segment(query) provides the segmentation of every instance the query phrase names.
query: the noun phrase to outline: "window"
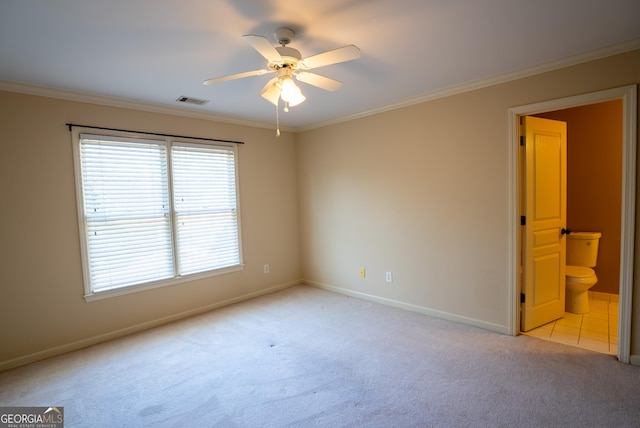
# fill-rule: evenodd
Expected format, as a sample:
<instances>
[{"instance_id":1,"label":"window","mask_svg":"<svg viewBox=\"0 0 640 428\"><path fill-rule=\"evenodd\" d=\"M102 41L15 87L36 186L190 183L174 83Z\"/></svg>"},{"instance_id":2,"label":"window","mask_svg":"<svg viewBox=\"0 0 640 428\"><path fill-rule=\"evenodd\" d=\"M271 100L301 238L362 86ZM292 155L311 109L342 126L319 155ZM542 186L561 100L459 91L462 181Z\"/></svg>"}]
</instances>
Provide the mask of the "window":
<instances>
[{"instance_id":1,"label":"window","mask_svg":"<svg viewBox=\"0 0 640 428\"><path fill-rule=\"evenodd\" d=\"M74 146L86 297L87 301L100 295L111 295L172 284L185 280L241 269L240 229L237 202L236 145L219 145L105 135L78 134Z\"/></svg>"}]
</instances>

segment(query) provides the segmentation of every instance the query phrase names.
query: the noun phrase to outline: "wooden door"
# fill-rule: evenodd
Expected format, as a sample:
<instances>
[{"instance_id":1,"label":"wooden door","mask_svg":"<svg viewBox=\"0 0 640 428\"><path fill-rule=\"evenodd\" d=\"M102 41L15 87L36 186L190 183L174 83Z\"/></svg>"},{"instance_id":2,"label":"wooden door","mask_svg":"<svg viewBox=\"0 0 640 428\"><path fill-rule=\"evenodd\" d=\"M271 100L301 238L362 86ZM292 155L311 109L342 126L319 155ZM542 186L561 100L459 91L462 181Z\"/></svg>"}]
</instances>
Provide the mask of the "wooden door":
<instances>
[{"instance_id":1,"label":"wooden door","mask_svg":"<svg viewBox=\"0 0 640 428\"><path fill-rule=\"evenodd\" d=\"M565 301L566 227L566 123L547 119L525 116L522 120L522 132L524 148L523 203L523 238L522 247L523 278L522 291L521 330L527 331L560 318L564 315Z\"/></svg>"}]
</instances>

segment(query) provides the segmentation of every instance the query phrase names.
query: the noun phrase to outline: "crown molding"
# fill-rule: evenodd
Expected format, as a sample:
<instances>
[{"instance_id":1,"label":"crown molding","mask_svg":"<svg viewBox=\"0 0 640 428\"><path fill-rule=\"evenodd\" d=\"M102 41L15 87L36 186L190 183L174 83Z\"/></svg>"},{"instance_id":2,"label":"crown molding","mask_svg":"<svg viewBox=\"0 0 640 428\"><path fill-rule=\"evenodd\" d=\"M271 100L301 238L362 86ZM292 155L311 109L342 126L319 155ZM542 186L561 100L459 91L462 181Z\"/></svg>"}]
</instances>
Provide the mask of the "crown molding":
<instances>
[{"instance_id":1,"label":"crown molding","mask_svg":"<svg viewBox=\"0 0 640 428\"><path fill-rule=\"evenodd\" d=\"M281 131L292 132L304 132L410 106L495 85L607 57L638 49L640 49L640 39L634 39L629 41L557 60L520 70L484 79L477 80L436 90L399 102L330 120L297 127L281 127ZM0 80L0 90L72 101L158 113L258 128L273 129L273 123L258 122L223 116L218 116L200 111L182 108L177 108L101 95L56 89Z\"/></svg>"},{"instance_id":2,"label":"crown molding","mask_svg":"<svg viewBox=\"0 0 640 428\"><path fill-rule=\"evenodd\" d=\"M16 82L4 81L0 80L0 91L5 91L78 102L150 112L217 122L260 128L273 129L275 124L262 122L239 119L231 117L213 115L205 112L182 108L175 108L152 103L148 103L120 98L94 94L37 86ZM290 132L296 132L296 128L286 127L280 127L281 131Z\"/></svg>"},{"instance_id":3,"label":"crown molding","mask_svg":"<svg viewBox=\"0 0 640 428\"><path fill-rule=\"evenodd\" d=\"M626 42L556 60L539 65L487 78L439 89L404 101L346 116L297 128L295 132L301 132L337 124L361 118L418 104L500 84L576 65L635 50L640 49L640 39L634 39Z\"/></svg>"}]
</instances>

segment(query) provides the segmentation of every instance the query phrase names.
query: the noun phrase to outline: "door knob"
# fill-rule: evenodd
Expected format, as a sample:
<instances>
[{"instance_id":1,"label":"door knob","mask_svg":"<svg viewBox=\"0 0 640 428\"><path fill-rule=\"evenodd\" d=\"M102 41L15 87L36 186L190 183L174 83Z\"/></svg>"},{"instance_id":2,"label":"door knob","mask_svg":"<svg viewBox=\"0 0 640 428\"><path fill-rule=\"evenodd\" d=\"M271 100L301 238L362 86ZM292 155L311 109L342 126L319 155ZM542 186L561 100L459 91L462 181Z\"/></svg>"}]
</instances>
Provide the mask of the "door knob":
<instances>
[{"instance_id":1,"label":"door knob","mask_svg":"<svg viewBox=\"0 0 640 428\"><path fill-rule=\"evenodd\" d=\"M572 231L569 229L562 228L561 230L561 234L564 235L569 235Z\"/></svg>"}]
</instances>

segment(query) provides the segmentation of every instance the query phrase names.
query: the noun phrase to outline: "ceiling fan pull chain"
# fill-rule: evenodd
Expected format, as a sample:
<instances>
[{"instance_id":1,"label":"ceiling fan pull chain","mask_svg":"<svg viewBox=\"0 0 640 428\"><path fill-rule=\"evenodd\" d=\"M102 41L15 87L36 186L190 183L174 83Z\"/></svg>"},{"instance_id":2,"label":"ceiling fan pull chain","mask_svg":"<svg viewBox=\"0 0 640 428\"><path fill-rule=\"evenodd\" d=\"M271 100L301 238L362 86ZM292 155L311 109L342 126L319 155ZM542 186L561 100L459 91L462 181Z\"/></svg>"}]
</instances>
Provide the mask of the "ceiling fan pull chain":
<instances>
[{"instance_id":1,"label":"ceiling fan pull chain","mask_svg":"<svg viewBox=\"0 0 640 428\"><path fill-rule=\"evenodd\" d=\"M279 121L279 99L276 105L276 136L278 137L280 136Z\"/></svg>"}]
</instances>

